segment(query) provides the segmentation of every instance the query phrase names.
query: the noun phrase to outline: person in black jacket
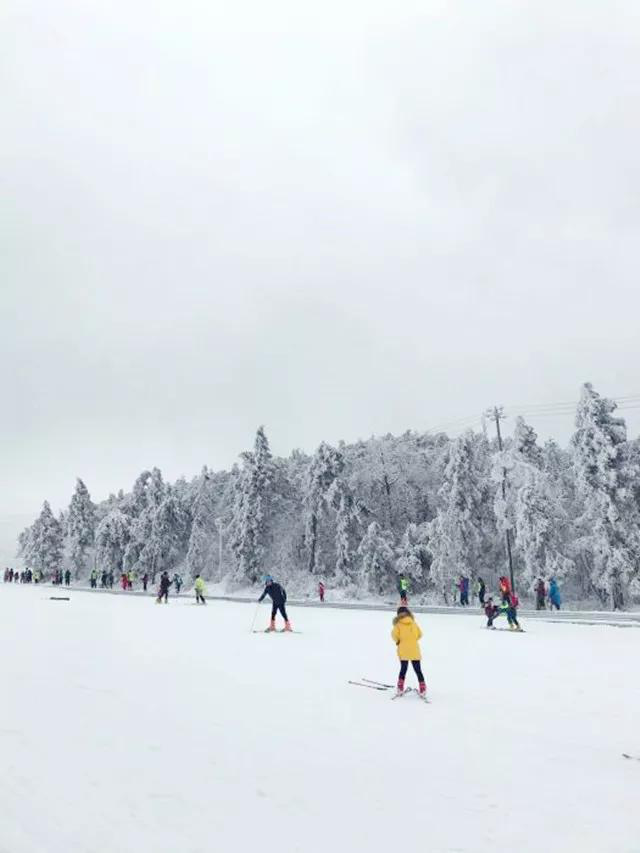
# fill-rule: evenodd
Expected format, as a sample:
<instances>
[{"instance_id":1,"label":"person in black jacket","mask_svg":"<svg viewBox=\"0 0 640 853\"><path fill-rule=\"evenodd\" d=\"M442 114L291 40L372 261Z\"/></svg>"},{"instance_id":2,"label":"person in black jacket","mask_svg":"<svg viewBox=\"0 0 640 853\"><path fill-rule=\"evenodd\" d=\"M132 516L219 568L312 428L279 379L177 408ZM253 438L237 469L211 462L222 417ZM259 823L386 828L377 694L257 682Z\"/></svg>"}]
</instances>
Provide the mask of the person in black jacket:
<instances>
[{"instance_id":1,"label":"person in black jacket","mask_svg":"<svg viewBox=\"0 0 640 853\"><path fill-rule=\"evenodd\" d=\"M163 571L160 578L159 591L156 603L160 603L164 599L164 603L168 603L168 593L172 582L168 575L166 571Z\"/></svg>"},{"instance_id":2,"label":"person in black jacket","mask_svg":"<svg viewBox=\"0 0 640 853\"><path fill-rule=\"evenodd\" d=\"M272 577L269 575L265 577L265 588L258 601L262 602L267 595L272 599L272 608L270 626L265 630L268 632L276 630L275 620L277 612L280 612L285 621L285 631L293 631L287 615L285 606L286 602L286 591L280 584L276 583Z\"/></svg>"}]
</instances>

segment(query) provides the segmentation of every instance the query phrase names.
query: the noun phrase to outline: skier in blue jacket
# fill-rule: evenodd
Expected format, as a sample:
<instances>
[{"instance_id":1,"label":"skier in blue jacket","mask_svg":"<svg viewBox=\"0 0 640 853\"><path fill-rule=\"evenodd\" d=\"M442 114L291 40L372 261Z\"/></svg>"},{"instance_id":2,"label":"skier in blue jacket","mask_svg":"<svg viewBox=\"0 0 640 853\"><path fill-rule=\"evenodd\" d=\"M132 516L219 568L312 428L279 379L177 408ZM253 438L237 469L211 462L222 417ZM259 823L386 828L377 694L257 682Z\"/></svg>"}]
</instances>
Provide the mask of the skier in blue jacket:
<instances>
[{"instance_id":1,"label":"skier in blue jacket","mask_svg":"<svg viewBox=\"0 0 640 853\"><path fill-rule=\"evenodd\" d=\"M555 608L560 611L562 601L559 589L555 578L551 578L549 584L548 598L549 598L551 609Z\"/></svg>"}]
</instances>

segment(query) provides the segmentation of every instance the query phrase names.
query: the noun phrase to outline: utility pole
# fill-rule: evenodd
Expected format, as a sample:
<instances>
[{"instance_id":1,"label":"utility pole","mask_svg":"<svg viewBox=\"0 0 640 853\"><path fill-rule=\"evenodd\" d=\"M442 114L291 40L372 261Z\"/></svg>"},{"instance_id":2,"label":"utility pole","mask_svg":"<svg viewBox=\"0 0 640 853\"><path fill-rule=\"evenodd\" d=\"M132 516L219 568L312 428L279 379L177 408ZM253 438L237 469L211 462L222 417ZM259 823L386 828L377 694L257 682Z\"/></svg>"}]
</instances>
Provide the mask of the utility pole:
<instances>
[{"instance_id":1,"label":"utility pole","mask_svg":"<svg viewBox=\"0 0 640 853\"><path fill-rule=\"evenodd\" d=\"M500 425L500 420L505 418L502 407L495 406L491 409L487 410L486 416L494 420L496 425L497 436L499 449L502 453L503 447ZM515 587L512 554L510 529L506 528L506 547L511 587L515 593ZM503 498L506 503L507 468L503 468L502 491Z\"/></svg>"},{"instance_id":2,"label":"utility pole","mask_svg":"<svg viewBox=\"0 0 640 853\"><path fill-rule=\"evenodd\" d=\"M222 570L223 548L223 521L222 517L215 518L216 525L218 529L219 535L219 570L220 578L222 575Z\"/></svg>"}]
</instances>

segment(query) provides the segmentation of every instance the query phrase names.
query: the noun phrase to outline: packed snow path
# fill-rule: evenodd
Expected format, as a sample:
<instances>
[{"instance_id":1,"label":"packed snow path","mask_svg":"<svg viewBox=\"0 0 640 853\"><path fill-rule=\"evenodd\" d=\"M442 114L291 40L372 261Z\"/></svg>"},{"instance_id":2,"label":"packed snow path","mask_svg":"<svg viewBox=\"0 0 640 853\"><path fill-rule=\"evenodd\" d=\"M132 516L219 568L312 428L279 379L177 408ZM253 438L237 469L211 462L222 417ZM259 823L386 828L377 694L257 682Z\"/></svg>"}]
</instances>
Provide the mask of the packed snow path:
<instances>
[{"instance_id":1,"label":"packed snow path","mask_svg":"<svg viewBox=\"0 0 640 853\"><path fill-rule=\"evenodd\" d=\"M521 851L640 851L637 793L640 786L640 762L624 760L622 753L640 755L639 631L531 621L525 634L485 631L482 618L457 619L447 615L422 615L424 667L433 703L425 705L412 695L392 703L389 694L347 685L348 679L364 677L393 682L397 669L388 613L291 607L295 635L248 633L256 606L216 601L200 608L183 599L156 606L152 597L119 597L71 591L71 601L51 601L48 596L68 593L44 587L0 587L0 615L4 645L0 732L4 771L0 779L0 852L5 853L206 853L216 850L316 853L334 851L389 852L401 841L420 851L495 851L497 847ZM265 626L269 609L263 604L256 625Z\"/></svg>"}]
</instances>

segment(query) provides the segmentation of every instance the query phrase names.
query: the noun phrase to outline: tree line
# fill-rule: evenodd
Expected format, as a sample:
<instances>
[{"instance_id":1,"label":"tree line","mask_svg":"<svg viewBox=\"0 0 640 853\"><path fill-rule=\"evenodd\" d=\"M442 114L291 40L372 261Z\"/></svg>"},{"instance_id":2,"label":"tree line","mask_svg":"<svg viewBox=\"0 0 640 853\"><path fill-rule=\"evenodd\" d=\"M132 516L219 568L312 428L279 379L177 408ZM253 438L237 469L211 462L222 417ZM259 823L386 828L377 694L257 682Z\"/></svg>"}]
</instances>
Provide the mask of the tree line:
<instances>
[{"instance_id":1,"label":"tree line","mask_svg":"<svg viewBox=\"0 0 640 853\"><path fill-rule=\"evenodd\" d=\"M575 598L597 599L602 606L625 607L640 590L640 441L628 439L625 420L615 415L616 403L584 384L576 410L575 430L567 449L550 440L541 445L533 428L520 417L502 449L484 432L467 431L457 438L413 431L331 446L323 441L312 456L295 449L286 459L273 457L264 428L259 426L252 449L242 453L231 470L213 471L205 466L197 477L166 483L159 468L141 472L131 489L94 504L83 481L79 478L68 508L56 516L46 500L38 517L19 537L19 554L26 564L47 573L68 565L79 579L93 569L154 575L167 569L226 583L231 589L258 583L264 573L274 574L299 593L321 580L353 597L384 596L394 590L399 574L409 579L412 592L429 600L448 600L456 578L482 576L491 583L505 571L505 533L510 531L516 584L525 595L538 576L558 578Z\"/></svg>"}]
</instances>

